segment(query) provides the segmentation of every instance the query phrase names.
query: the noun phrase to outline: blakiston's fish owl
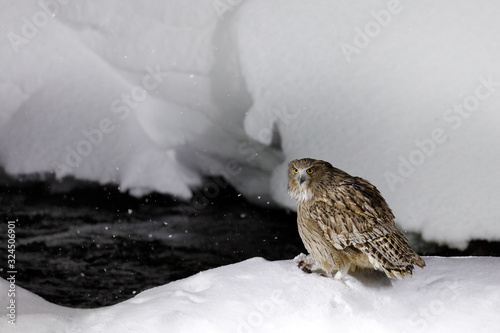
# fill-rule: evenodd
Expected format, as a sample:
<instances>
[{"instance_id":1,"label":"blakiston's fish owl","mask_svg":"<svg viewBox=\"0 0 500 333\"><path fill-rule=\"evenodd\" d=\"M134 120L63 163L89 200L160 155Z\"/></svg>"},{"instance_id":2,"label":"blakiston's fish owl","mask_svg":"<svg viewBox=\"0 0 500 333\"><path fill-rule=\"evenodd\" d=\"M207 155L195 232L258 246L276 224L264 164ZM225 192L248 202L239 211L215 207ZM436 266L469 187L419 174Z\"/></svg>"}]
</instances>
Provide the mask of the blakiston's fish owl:
<instances>
[{"instance_id":1,"label":"blakiston's fish owl","mask_svg":"<svg viewBox=\"0 0 500 333\"><path fill-rule=\"evenodd\" d=\"M375 186L362 178L354 177L324 161L305 158L289 162L288 179L288 194L298 202L297 214L298 232L310 256L301 255L296 258L300 268L309 272L315 262L331 277L336 271L335 278L340 279L350 271L360 268L368 268L384 271L388 277L401 279L406 276L411 276L415 264L422 268L426 265L422 258L411 249L406 238L396 227L392 211Z\"/></svg>"}]
</instances>

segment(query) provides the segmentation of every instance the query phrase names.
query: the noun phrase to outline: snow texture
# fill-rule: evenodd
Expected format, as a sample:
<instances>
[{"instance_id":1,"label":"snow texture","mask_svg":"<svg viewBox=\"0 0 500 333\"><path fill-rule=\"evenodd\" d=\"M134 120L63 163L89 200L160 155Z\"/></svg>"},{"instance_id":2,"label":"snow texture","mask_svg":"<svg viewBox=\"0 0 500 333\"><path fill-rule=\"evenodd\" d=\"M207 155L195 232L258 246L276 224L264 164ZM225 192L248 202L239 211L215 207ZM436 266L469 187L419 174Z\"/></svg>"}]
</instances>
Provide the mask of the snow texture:
<instances>
[{"instance_id":1,"label":"snow texture","mask_svg":"<svg viewBox=\"0 0 500 333\"><path fill-rule=\"evenodd\" d=\"M59 179L65 176L119 184L121 189L138 196L155 190L188 199L205 175L221 175L251 200L265 202L270 200L293 209L294 205L286 195L286 164L296 157L322 158L354 175L368 179L382 191L403 229L422 233L423 238L463 248L470 239L500 240L499 155L500 97L500 25L496 15L500 9L499 1L416 1L244 0L152 0L145 3L137 0L47 0L3 1L0 7L0 57L0 164L9 175L54 173Z\"/></svg>"},{"instance_id":2,"label":"snow texture","mask_svg":"<svg viewBox=\"0 0 500 333\"><path fill-rule=\"evenodd\" d=\"M162 332L190 333L195 332L213 333L236 332L366 332L496 332L500 327L500 283L497 278L500 271L500 258L448 258L426 257L427 267L423 270L418 269L413 278L401 280L390 280L382 273L370 273L354 276L348 275L343 282L315 274L303 273L292 260L271 262L256 258L239 263L206 271L188 278L142 292L131 299L113 306L87 310L66 308L54 305L19 287L17 291L17 311L16 326L9 325L4 315L0 323L0 332L42 333L77 332L87 333L100 332L141 332L145 333ZM5 280L0 280L1 303L6 304L9 285Z\"/></svg>"}]
</instances>

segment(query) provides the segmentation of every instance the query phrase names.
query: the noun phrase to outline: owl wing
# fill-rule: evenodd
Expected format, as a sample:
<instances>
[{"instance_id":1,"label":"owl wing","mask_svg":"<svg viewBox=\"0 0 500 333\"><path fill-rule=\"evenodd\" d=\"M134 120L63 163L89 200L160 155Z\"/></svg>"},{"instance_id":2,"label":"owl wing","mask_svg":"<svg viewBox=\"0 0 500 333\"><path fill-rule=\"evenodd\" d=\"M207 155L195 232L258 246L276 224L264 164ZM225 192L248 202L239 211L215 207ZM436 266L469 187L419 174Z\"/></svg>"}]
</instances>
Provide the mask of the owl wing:
<instances>
[{"instance_id":1,"label":"owl wing","mask_svg":"<svg viewBox=\"0 0 500 333\"><path fill-rule=\"evenodd\" d=\"M387 223L381 223L367 215L350 209L342 205L332 204L322 201L318 201L311 206L310 210L311 216L319 225L327 239L330 240L337 249L343 249L346 247L369 242L377 238L390 234L394 231L391 222Z\"/></svg>"},{"instance_id":2,"label":"owl wing","mask_svg":"<svg viewBox=\"0 0 500 333\"><path fill-rule=\"evenodd\" d=\"M318 222L326 237L330 239L336 247L344 248L359 243L364 243L391 233L398 231L394 223L394 215L376 187L360 177L352 177L352 178L334 186L319 200L311 208L312 212Z\"/></svg>"},{"instance_id":3,"label":"owl wing","mask_svg":"<svg viewBox=\"0 0 500 333\"><path fill-rule=\"evenodd\" d=\"M416 264L422 267L426 264L410 247L405 236L398 230L394 222L394 215L376 188L371 184L360 178L356 178L348 183L339 184L329 192L327 196L315 202L310 208L311 215L319 225L327 239L339 250L352 246L373 257L387 270L399 270L409 265Z\"/></svg>"}]
</instances>

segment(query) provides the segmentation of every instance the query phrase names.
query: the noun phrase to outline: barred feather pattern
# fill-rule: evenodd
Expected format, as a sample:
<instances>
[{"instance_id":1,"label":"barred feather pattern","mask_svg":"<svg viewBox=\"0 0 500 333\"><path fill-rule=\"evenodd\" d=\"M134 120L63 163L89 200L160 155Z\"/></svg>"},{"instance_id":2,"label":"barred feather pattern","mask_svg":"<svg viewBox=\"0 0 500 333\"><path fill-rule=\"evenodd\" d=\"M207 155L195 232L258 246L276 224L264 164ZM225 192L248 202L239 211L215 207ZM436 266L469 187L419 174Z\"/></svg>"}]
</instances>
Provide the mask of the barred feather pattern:
<instances>
[{"instance_id":1,"label":"barred feather pattern","mask_svg":"<svg viewBox=\"0 0 500 333\"><path fill-rule=\"evenodd\" d=\"M301 238L308 252L329 276L336 272L353 271L357 269L375 269L385 272L388 277L400 279L413 274L414 265L425 268L425 262L410 246L406 238L395 225L393 213L375 186L361 178L352 176L324 161L306 158L295 160L289 163L288 178L288 191L291 197L297 200L298 228Z\"/></svg>"}]
</instances>

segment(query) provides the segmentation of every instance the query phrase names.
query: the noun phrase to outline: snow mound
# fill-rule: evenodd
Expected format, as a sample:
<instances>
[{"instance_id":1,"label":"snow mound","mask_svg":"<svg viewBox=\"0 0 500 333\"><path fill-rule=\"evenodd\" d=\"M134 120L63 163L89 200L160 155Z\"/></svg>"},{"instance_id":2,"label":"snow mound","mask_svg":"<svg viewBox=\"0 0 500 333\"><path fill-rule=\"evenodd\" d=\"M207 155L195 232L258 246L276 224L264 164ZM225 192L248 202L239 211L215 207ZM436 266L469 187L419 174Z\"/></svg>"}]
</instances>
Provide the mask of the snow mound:
<instances>
[{"instance_id":1,"label":"snow mound","mask_svg":"<svg viewBox=\"0 0 500 333\"><path fill-rule=\"evenodd\" d=\"M497 277L500 272L500 258L448 258L426 257L427 267L423 270L417 270L413 278L402 280L388 280L384 274L370 273L348 277L342 282L315 274L306 274L299 270L291 260L271 262L256 258L236 264L205 271L191 277L143 292L129 300L113 306L89 310L71 309L53 305L18 287L17 301L18 309L16 326L9 325L5 319L0 322L0 329L4 332L42 333L47 332L110 332L205 332L302 332L306 331L327 332L334 330L384 332L492 332L500 327L499 310L500 286ZM2 303L5 304L7 281L0 281Z\"/></svg>"},{"instance_id":2,"label":"snow mound","mask_svg":"<svg viewBox=\"0 0 500 333\"><path fill-rule=\"evenodd\" d=\"M107 183L112 182L138 196L155 190L189 199L205 175L221 175L251 200L270 200L291 208L295 207L286 194L286 163L297 157L321 158L354 175L368 179L382 191L404 229L422 233L424 238L463 248L470 239L500 240L498 193L500 187L498 141L500 93L500 25L496 17L500 4L492 0L457 4L453 0L412 2L402 1L249 0L245 1L205 0L100 1L96 0L26 0L1 4L0 64L0 164L9 175L54 173L59 178L70 176Z\"/></svg>"}]
</instances>

